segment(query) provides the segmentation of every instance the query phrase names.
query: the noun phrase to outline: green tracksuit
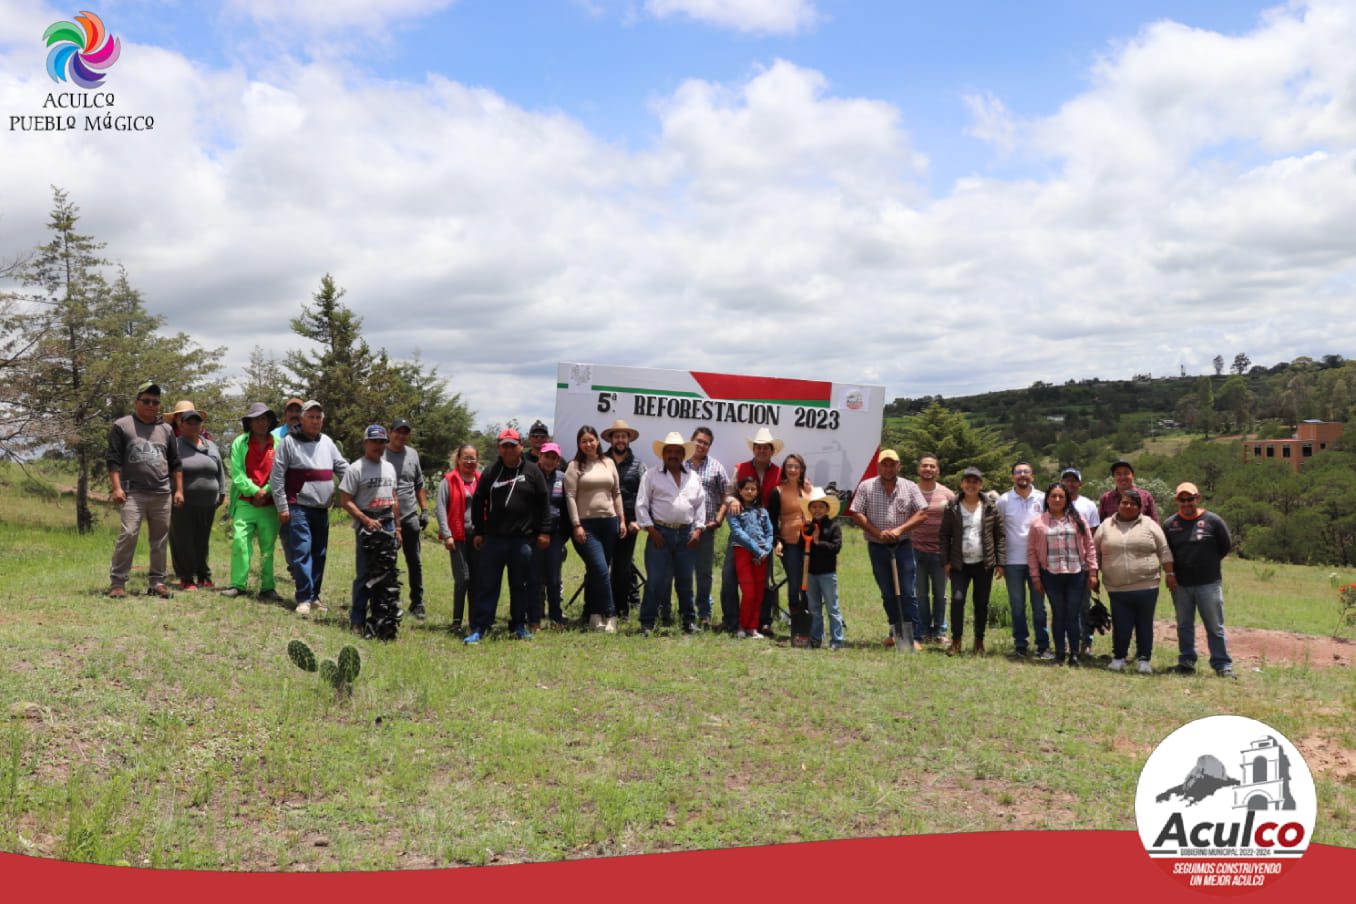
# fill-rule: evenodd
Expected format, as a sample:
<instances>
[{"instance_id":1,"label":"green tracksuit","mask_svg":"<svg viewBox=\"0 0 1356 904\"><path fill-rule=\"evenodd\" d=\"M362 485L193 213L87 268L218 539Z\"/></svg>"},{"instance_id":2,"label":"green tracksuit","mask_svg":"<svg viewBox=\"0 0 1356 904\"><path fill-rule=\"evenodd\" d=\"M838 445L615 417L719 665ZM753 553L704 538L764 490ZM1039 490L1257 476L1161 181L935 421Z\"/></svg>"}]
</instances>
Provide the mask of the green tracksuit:
<instances>
[{"instance_id":1,"label":"green tracksuit","mask_svg":"<svg viewBox=\"0 0 1356 904\"><path fill-rule=\"evenodd\" d=\"M231 446L231 498L233 528L231 566L231 585L242 591L246 589L251 564L252 542L256 535L260 552L260 592L275 589L274 570L274 553L280 526L278 514L271 495L265 506L252 505L250 499L268 486L254 483L246 472L249 435L243 433L236 437ZM276 439L269 434L268 441L276 447Z\"/></svg>"}]
</instances>

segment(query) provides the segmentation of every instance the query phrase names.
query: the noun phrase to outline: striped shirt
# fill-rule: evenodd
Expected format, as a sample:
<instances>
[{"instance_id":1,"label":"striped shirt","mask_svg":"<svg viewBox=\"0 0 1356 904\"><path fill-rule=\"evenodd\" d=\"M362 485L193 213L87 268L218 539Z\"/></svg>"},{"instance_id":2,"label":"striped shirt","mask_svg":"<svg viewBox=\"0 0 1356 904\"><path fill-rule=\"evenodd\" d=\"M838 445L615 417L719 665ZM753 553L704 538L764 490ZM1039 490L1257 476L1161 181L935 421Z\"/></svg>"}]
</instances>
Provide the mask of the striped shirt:
<instances>
[{"instance_id":1,"label":"striped shirt","mask_svg":"<svg viewBox=\"0 0 1356 904\"><path fill-rule=\"evenodd\" d=\"M705 495L705 524L714 523L718 512L730 489L730 481L728 473L718 461L708 455L699 463L694 459L690 459L685 463L698 476Z\"/></svg>"},{"instance_id":2,"label":"striped shirt","mask_svg":"<svg viewBox=\"0 0 1356 904\"><path fill-rule=\"evenodd\" d=\"M1083 571L1078 533L1078 527L1071 518L1066 516L1048 525L1046 539L1046 558L1045 569L1055 574L1074 574Z\"/></svg>"}]
</instances>

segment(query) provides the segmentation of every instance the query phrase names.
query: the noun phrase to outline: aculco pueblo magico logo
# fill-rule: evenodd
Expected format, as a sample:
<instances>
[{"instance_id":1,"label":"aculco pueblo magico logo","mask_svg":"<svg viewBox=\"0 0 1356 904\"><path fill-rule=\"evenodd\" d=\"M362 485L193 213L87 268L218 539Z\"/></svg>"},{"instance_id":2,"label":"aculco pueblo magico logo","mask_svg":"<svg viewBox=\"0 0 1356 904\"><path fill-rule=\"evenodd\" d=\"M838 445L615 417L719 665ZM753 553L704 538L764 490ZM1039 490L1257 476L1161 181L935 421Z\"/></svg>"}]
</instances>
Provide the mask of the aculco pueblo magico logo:
<instances>
[{"instance_id":1,"label":"aculco pueblo magico logo","mask_svg":"<svg viewBox=\"0 0 1356 904\"><path fill-rule=\"evenodd\" d=\"M99 16L84 10L71 21L58 21L48 27L42 36L48 49L47 70L52 80L59 83L69 81L86 89L100 88L106 72L118 59L121 49L120 40L108 32Z\"/></svg>"}]
</instances>

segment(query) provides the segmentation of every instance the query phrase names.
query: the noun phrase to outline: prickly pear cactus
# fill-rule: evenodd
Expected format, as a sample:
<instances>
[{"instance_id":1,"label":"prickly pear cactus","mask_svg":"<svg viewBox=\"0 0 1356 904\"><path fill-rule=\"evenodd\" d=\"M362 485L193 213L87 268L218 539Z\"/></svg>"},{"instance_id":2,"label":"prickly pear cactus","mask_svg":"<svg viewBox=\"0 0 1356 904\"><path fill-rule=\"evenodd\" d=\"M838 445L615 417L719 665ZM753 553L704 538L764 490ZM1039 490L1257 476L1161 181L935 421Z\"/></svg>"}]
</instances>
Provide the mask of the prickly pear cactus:
<instances>
[{"instance_id":1,"label":"prickly pear cactus","mask_svg":"<svg viewBox=\"0 0 1356 904\"><path fill-rule=\"evenodd\" d=\"M321 680L332 685L337 690L341 683L339 675L339 670L336 664L333 660L324 660L319 665L319 673Z\"/></svg>"},{"instance_id":2,"label":"prickly pear cactus","mask_svg":"<svg viewBox=\"0 0 1356 904\"><path fill-rule=\"evenodd\" d=\"M351 684L359 674L361 669L360 657L358 652L353 646L346 646L339 652L337 664L339 673L342 681Z\"/></svg>"},{"instance_id":3,"label":"prickly pear cactus","mask_svg":"<svg viewBox=\"0 0 1356 904\"><path fill-rule=\"evenodd\" d=\"M307 644L300 640L292 640L287 646L287 653L292 662L300 669L307 672L314 672L318 669L315 656Z\"/></svg>"}]
</instances>

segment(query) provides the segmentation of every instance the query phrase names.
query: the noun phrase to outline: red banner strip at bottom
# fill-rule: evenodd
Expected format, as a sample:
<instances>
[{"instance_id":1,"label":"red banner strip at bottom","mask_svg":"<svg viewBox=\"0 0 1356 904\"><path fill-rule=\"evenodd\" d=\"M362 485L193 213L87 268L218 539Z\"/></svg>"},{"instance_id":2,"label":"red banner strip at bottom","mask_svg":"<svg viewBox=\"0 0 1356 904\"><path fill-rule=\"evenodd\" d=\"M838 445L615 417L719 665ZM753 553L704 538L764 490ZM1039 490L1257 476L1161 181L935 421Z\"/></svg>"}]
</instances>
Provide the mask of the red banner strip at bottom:
<instances>
[{"instance_id":1,"label":"red banner strip at bottom","mask_svg":"<svg viewBox=\"0 0 1356 904\"><path fill-rule=\"evenodd\" d=\"M1210 891L1186 887L1146 855L1135 832L1066 831L963 834L851 840L475 868L362 873L226 873L169 871L90 865L0 854L0 888L9 902L66 900L216 902L259 904L264 901L419 900L414 896L489 895L506 902L540 894L552 901L609 901L724 900L747 894L761 899L839 901L875 894L891 899L938 894L960 902L994 894L1016 896L1008 899L1087 900L1102 904L1119 901L1208 901ZM1356 850L1312 844L1301 860L1287 863L1284 876L1248 893L1246 901L1349 900L1356 869Z\"/></svg>"}]
</instances>

